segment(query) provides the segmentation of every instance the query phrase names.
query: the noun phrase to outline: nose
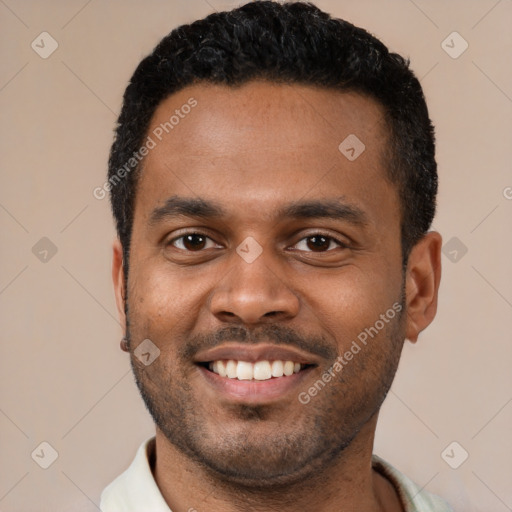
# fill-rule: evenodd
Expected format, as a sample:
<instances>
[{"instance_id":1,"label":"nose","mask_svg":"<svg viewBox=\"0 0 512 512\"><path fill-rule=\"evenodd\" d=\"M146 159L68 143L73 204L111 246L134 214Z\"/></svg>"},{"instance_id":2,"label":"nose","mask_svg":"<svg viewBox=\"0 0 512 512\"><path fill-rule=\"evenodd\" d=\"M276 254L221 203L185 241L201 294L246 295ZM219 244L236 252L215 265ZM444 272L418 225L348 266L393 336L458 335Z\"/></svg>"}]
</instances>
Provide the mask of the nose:
<instances>
[{"instance_id":1,"label":"nose","mask_svg":"<svg viewBox=\"0 0 512 512\"><path fill-rule=\"evenodd\" d=\"M233 263L225 276L218 282L211 298L210 307L212 312L220 321L227 322L249 324L254 324L287 320L296 316L300 307L299 299L287 283L286 277L276 264L272 265L264 251L256 260L249 263L242 258L237 253L233 253Z\"/></svg>"}]
</instances>

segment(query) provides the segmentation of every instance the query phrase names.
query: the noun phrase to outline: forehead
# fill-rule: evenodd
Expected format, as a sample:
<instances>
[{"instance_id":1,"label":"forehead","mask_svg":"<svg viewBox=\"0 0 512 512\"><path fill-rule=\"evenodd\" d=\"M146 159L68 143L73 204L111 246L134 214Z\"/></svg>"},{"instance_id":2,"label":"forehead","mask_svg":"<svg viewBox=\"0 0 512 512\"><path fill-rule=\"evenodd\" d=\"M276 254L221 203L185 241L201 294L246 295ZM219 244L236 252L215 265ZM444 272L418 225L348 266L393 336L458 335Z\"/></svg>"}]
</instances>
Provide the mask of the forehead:
<instances>
[{"instance_id":1,"label":"forehead","mask_svg":"<svg viewBox=\"0 0 512 512\"><path fill-rule=\"evenodd\" d=\"M382 208L391 207L390 200L396 201L393 187L387 182L384 157L388 137L382 109L375 101L360 94L300 85L286 85L255 81L236 87L198 83L174 94L161 103L154 114L147 134L153 146L144 159L137 192L136 211L148 217L150 208L174 195L215 199L235 201L248 210L253 206L261 215L262 210L306 196L313 198L351 195L354 201L378 202Z\"/></svg>"}]
</instances>

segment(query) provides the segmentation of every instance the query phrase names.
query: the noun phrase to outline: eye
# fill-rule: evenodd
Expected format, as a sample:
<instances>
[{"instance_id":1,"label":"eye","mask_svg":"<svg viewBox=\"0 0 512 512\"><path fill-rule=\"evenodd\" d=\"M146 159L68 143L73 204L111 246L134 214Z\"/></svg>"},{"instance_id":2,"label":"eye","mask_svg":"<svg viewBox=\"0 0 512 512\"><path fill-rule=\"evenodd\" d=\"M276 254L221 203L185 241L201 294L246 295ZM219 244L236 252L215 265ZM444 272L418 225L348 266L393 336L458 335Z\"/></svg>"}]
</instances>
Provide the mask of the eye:
<instances>
[{"instance_id":1,"label":"eye","mask_svg":"<svg viewBox=\"0 0 512 512\"><path fill-rule=\"evenodd\" d=\"M319 233L315 233L300 240L295 246L299 248L299 250L305 250L308 252L327 252L331 250L337 246L343 249L348 247L347 245L340 241L330 236ZM302 245L302 248L298 247Z\"/></svg>"},{"instance_id":2,"label":"eye","mask_svg":"<svg viewBox=\"0 0 512 512\"><path fill-rule=\"evenodd\" d=\"M216 245L211 238L201 233L197 233L188 233L175 238L169 241L167 245L171 245L177 248L182 250L196 252L200 251L204 249L215 247ZM210 245L207 243L210 242Z\"/></svg>"}]
</instances>

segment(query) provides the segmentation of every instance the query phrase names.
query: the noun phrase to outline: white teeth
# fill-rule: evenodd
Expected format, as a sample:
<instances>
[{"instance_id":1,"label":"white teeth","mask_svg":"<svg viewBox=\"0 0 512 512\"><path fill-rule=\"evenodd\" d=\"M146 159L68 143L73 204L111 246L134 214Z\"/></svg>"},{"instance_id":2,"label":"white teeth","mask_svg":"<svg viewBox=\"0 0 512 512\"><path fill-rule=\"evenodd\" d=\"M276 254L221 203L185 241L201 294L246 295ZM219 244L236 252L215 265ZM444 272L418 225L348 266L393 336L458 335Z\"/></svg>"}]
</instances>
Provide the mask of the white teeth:
<instances>
[{"instance_id":1,"label":"white teeth","mask_svg":"<svg viewBox=\"0 0 512 512\"><path fill-rule=\"evenodd\" d=\"M225 361L219 360L217 363L217 373L222 377L226 377L227 375L226 366L224 362Z\"/></svg>"},{"instance_id":2,"label":"white teeth","mask_svg":"<svg viewBox=\"0 0 512 512\"><path fill-rule=\"evenodd\" d=\"M228 360L218 360L209 363L209 369L222 377L226 377L231 379L246 380L257 380L261 381L285 376L290 376L301 371L303 365L299 363L291 361L285 361L279 360L271 361L265 360L254 363L244 361Z\"/></svg>"},{"instance_id":3,"label":"white teeth","mask_svg":"<svg viewBox=\"0 0 512 512\"><path fill-rule=\"evenodd\" d=\"M257 380L266 380L272 378L271 367L269 361L258 361L253 366L253 378Z\"/></svg>"},{"instance_id":4,"label":"white teeth","mask_svg":"<svg viewBox=\"0 0 512 512\"><path fill-rule=\"evenodd\" d=\"M273 378L274 377L281 377L284 375L283 368L283 362L279 360L277 360L272 362L271 370Z\"/></svg>"},{"instance_id":5,"label":"white teeth","mask_svg":"<svg viewBox=\"0 0 512 512\"><path fill-rule=\"evenodd\" d=\"M293 374L294 372L294 362L292 361L287 361L284 363L283 370L285 376L289 376Z\"/></svg>"},{"instance_id":6,"label":"white teeth","mask_svg":"<svg viewBox=\"0 0 512 512\"><path fill-rule=\"evenodd\" d=\"M226 364L226 375L227 377L232 379L237 378L237 362L233 360L228 360Z\"/></svg>"},{"instance_id":7,"label":"white teeth","mask_svg":"<svg viewBox=\"0 0 512 512\"><path fill-rule=\"evenodd\" d=\"M238 380L252 380L254 375L253 368L253 364L249 362L242 361L238 361L237 370L237 376Z\"/></svg>"}]
</instances>

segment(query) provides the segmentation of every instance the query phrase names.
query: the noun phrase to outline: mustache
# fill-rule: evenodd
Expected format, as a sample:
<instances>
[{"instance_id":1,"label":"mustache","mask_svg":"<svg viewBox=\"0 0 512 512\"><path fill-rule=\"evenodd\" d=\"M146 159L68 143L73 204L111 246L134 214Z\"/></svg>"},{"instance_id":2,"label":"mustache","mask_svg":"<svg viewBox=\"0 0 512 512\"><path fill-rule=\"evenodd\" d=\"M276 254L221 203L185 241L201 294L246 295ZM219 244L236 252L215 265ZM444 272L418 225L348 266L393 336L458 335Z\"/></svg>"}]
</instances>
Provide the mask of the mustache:
<instances>
[{"instance_id":1,"label":"mustache","mask_svg":"<svg viewBox=\"0 0 512 512\"><path fill-rule=\"evenodd\" d=\"M187 343L183 344L178 351L180 357L186 360L193 358L199 351L216 347L227 341L251 344L263 342L269 342L278 345L294 346L315 355L328 359L335 359L338 355L335 343L330 343L322 336L317 336L307 335L282 325L274 324L267 324L251 331L243 326L230 326L210 334L197 334L188 339Z\"/></svg>"}]
</instances>

